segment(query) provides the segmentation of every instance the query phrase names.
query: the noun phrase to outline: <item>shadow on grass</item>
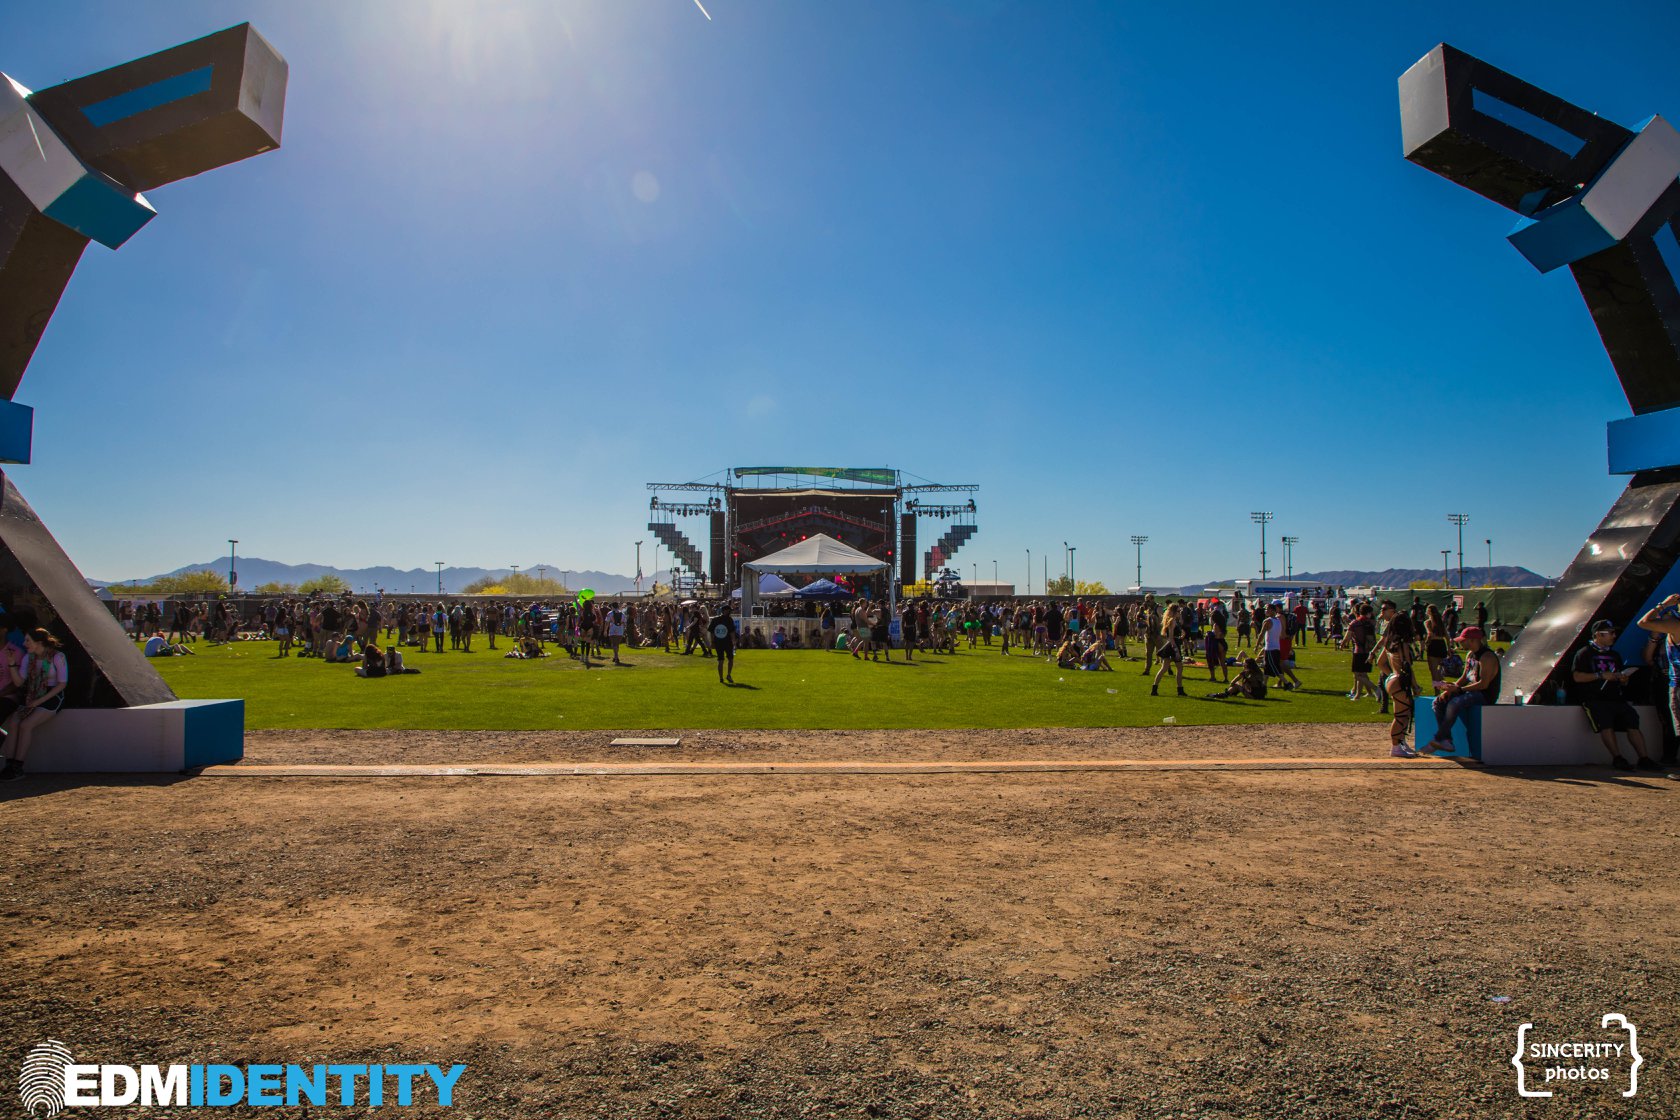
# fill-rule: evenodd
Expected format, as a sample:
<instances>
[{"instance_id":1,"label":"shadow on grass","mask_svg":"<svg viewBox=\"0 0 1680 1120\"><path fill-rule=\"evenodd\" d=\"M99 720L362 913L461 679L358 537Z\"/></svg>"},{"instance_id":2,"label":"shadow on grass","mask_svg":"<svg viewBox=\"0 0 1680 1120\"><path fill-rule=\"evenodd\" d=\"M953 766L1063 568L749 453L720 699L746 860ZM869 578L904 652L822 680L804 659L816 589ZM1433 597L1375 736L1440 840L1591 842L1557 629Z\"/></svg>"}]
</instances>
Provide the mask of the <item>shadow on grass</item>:
<instances>
[{"instance_id":1,"label":"shadow on grass","mask_svg":"<svg viewBox=\"0 0 1680 1120\"><path fill-rule=\"evenodd\" d=\"M755 691L759 691L758 686L740 682L729 682L725 682L726 687L737 689Z\"/></svg>"}]
</instances>

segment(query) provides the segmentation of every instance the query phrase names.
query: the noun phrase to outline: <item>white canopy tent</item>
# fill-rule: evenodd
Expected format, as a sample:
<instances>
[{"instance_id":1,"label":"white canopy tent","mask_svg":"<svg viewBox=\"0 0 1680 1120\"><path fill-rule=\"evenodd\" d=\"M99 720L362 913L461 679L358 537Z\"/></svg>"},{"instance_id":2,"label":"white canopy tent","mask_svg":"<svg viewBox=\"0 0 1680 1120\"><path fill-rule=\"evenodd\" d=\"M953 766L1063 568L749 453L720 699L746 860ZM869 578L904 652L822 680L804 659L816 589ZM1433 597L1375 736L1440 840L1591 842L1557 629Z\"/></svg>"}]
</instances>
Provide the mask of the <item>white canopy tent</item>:
<instances>
[{"instance_id":1,"label":"white canopy tent","mask_svg":"<svg viewBox=\"0 0 1680 1120\"><path fill-rule=\"evenodd\" d=\"M744 564L743 569L759 573L823 575L872 573L888 568L888 563L874 558L825 534L816 534L778 552ZM744 579L741 608L743 616L750 615L757 597L754 580Z\"/></svg>"}]
</instances>

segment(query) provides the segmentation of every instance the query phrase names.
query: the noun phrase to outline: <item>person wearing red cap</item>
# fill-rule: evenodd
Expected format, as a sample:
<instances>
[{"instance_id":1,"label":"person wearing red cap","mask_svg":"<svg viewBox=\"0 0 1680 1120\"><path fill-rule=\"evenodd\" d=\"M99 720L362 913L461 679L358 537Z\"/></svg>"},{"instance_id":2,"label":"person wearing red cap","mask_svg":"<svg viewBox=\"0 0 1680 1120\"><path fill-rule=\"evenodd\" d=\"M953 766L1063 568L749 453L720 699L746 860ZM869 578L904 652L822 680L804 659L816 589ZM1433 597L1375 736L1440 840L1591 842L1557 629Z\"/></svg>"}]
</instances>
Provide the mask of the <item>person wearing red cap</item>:
<instances>
[{"instance_id":1,"label":"person wearing red cap","mask_svg":"<svg viewBox=\"0 0 1680 1120\"><path fill-rule=\"evenodd\" d=\"M1463 674L1456 680L1444 683L1431 705L1437 720L1436 736L1419 750L1418 754L1455 755L1456 749L1451 738L1452 728L1465 711L1471 708L1497 702L1501 680L1501 666L1498 656L1487 646L1484 632L1479 628L1469 625L1458 634L1456 641L1465 648L1465 666Z\"/></svg>"}]
</instances>

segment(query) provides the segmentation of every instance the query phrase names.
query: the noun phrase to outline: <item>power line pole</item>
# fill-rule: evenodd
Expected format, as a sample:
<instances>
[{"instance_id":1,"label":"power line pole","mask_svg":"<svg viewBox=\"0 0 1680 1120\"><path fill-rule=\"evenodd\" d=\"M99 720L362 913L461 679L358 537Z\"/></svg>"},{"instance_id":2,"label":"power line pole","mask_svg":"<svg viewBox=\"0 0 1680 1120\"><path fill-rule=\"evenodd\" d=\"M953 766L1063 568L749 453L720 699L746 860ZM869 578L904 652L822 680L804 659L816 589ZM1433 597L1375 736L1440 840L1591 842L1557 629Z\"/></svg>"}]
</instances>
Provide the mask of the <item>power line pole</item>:
<instances>
[{"instance_id":1,"label":"power line pole","mask_svg":"<svg viewBox=\"0 0 1680 1120\"><path fill-rule=\"evenodd\" d=\"M1137 586L1140 592L1142 590L1141 567L1141 553L1142 545L1148 542L1149 537L1145 535L1132 535L1131 542L1136 547L1137 561Z\"/></svg>"},{"instance_id":2,"label":"power line pole","mask_svg":"<svg viewBox=\"0 0 1680 1120\"><path fill-rule=\"evenodd\" d=\"M1261 554L1260 575L1261 581L1265 580L1268 574L1266 543L1266 524L1275 518L1275 513L1256 511L1251 513L1251 521L1259 524L1261 532Z\"/></svg>"},{"instance_id":3,"label":"power line pole","mask_svg":"<svg viewBox=\"0 0 1680 1120\"><path fill-rule=\"evenodd\" d=\"M1457 526L1458 534L1458 585L1460 589L1464 589L1463 560L1463 529L1465 524L1469 519L1469 515L1464 513L1451 513L1446 518Z\"/></svg>"}]
</instances>

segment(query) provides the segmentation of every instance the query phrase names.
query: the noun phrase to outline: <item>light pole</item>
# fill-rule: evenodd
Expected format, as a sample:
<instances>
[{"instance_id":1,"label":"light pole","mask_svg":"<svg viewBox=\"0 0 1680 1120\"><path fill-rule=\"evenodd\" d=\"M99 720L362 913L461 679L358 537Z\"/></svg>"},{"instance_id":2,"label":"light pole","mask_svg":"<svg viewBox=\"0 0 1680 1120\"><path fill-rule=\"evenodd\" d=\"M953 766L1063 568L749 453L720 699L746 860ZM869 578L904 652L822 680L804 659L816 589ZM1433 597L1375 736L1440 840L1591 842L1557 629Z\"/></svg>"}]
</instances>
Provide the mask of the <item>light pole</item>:
<instances>
[{"instance_id":1,"label":"light pole","mask_svg":"<svg viewBox=\"0 0 1680 1120\"><path fill-rule=\"evenodd\" d=\"M1031 596L1031 551L1028 547L1025 551L1027 563L1026 570L1027 577L1026 582L1026 595Z\"/></svg>"},{"instance_id":2,"label":"light pole","mask_svg":"<svg viewBox=\"0 0 1680 1120\"><path fill-rule=\"evenodd\" d=\"M441 576L441 572L445 562L438 561L434 563L437 569L437 592L440 597L443 593L443 588Z\"/></svg>"},{"instance_id":3,"label":"light pole","mask_svg":"<svg viewBox=\"0 0 1680 1120\"><path fill-rule=\"evenodd\" d=\"M1460 589L1464 588L1463 560L1463 526L1469 519L1469 515L1462 513L1447 514L1447 519L1456 525L1458 530L1458 573L1459 577L1458 584Z\"/></svg>"},{"instance_id":4,"label":"light pole","mask_svg":"<svg viewBox=\"0 0 1680 1120\"><path fill-rule=\"evenodd\" d=\"M1266 542L1266 524L1275 518L1275 513L1268 511L1256 511L1251 513L1251 521L1259 524L1261 532L1261 553L1260 577L1263 582L1268 576Z\"/></svg>"},{"instance_id":5,"label":"light pole","mask_svg":"<svg viewBox=\"0 0 1680 1120\"><path fill-rule=\"evenodd\" d=\"M1139 591L1142 592L1141 567L1141 553L1142 545L1148 542L1149 538L1145 535L1132 535L1131 542L1136 547L1137 563L1137 586Z\"/></svg>"},{"instance_id":6,"label":"light pole","mask_svg":"<svg viewBox=\"0 0 1680 1120\"><path fill-rule=\"evenodd\" d=\"M1293 546L1300 541L1297 536L1286 535L1279 538L1285 547L1286 579L1292 579L1292 552Z\"/></svg>"},{"instance_id":7,"label":"light pole","mask_svg":"<svg viewBox=\"0 0 1680 1120\"><path fill-rule=\"evenodd\" d=\"M635 584L636 593L640 596L643 575L640 557L643 541L635 541L636 555L636 572L634 584Z\"/></svg>"},{"instance_id":8,"label":"light pole","mask_svg":"<svg viewBox=\"0 0 1680 1120\"><path fill-rule=\"evenodd\" d=\"M1485 542L1487 549L1487 576L1488 586L1493 586L1492 559L1491 542L1491 538L1487 538Z\"/></svg>"},{"instance_id":9,"label":"light pole","mask_svg":"<svg viewBox=\"0 0 1680 1120\"><path fill-rule=\"evenodd\" d=\"M538 564L539 582L545 581L546 577L546 565Z\"/></svg>"},{"instance_id":10,"label":"light pole","mask_svg":"<svg viewBox=\"0 0 1680 1120\"><path fill-rule=\"evenodd\" d=\"M1075 594L1077 586L1076 580L1075 555L1078 546L1070 546L1068 558L1069 578L1069 596Z\"/></svg>"},{"instance_id":11,"label":"light pole","mask_svg":"<svg viewBox=\"0 0 1680 1120\"><path fill-rule=\"evenodd\" d=\"M1451 553L1451 549L1442 549L1441 551L1443 558L1443 585L1450 587L1449 564Z\"/></svg>"},{"instance_id":12,"label":"light pole","mask_svg":"<svg viewBox=\"0 0 1680 1120\"><path fill-rule=\"evenodd\" d=\"M236 547L238 543L238 539L227 539L230 546L230 555L229 586L231 590L237 586L236 559Z\"/></svg>"},{"instance_id":13,"label":"light pole","mask_svg":"<svg viewBox=\"0 0 1680 1120\"><path fill-rule=\"evenodd\" d=\"M994 565L994 594L996 593L995 589L1000 581L998 566L998 562L994 559L993 563Z\"/></svg>"}]
</instances>

